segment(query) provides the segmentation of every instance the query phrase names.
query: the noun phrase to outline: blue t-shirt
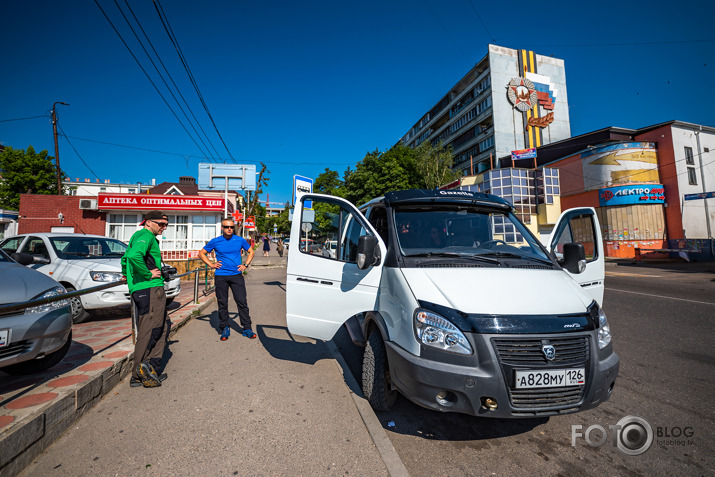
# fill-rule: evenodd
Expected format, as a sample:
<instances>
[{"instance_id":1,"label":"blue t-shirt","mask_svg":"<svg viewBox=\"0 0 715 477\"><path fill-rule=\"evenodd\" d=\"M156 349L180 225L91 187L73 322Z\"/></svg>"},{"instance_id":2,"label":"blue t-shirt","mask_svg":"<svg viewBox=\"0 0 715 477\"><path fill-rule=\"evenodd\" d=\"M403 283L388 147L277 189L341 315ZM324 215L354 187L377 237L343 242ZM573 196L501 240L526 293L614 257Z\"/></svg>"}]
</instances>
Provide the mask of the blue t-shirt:
<instances>
[{"instance_id":1,"label":"blue t-shirt","mask_svg":"<svg viewBox=\"0 0 715 477\"><path fill-rule=\"evenodd\" d=\"M223 276L234 275L241 273L238 269L242 262L241 251L244 250L248 251L250 247L249 243L244 238L233 235L228 240L222 235L211 240L202 248L208 253L215 251L217 261L222 263L221 268L215 269L215 275Z\"/></svg>"}]
</instances>

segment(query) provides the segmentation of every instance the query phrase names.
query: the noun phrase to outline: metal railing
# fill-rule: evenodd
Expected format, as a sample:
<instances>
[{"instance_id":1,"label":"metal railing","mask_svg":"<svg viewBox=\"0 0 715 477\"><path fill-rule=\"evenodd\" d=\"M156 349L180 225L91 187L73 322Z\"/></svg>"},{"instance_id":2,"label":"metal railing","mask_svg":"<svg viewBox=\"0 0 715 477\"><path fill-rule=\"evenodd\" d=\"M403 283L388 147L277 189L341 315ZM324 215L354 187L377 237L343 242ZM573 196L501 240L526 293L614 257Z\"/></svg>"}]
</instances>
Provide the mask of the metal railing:
<instances>
[{"instance_id":1,"label":"metal railing","mask_svg":"<svg viewBox=\"0 0 715 477\"><path fill-rule=\"evenodd\" d=\"M0 316L11 313L11 312L64 300L114 287L127 284L126 280L121 280L109 283L50 297L21 302L0 306ZM180 278L194 273L194 303L198 304L199 286L199 272L203 270L208 271L208 265L203 268L199 267L179 275L172 275L169 279ZM208 273L206 273L205 282L205 289L208 289Z\"/></svg>"}]
</instances>

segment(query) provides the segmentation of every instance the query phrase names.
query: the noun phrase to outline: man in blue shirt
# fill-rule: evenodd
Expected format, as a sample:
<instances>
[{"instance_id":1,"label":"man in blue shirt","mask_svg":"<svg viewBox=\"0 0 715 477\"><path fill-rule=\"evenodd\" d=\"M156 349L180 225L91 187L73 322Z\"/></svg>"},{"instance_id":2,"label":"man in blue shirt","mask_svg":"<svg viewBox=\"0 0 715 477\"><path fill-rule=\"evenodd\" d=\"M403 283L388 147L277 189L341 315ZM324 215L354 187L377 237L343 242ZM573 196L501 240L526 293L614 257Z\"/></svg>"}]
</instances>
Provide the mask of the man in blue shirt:
<instances>
[{"instance_id":1,"label":"man in blue shirt","mask_svg":"<svg viewBox=\"0 0 715 477\"><path fill-rule=\"evenodd\" d=\"M200 259L210 267L215 269L215 283L217 299L222 341L227 340L230 334L230 328L228 308L228 292L230 287L238 308L241 326L243 327L242 335L254 340L257 336L252 330L252 325L247 302L246 288L243 273L247 269L254 257L254 251L245 239L234 235L234 221L229 218L221 221L222 235L209 241L199 252ZM206 255L215 250L216 262L212 263ZM247 250L246 264L242 263L241 255L243 250Z\"/></svg>"}]
</instances>

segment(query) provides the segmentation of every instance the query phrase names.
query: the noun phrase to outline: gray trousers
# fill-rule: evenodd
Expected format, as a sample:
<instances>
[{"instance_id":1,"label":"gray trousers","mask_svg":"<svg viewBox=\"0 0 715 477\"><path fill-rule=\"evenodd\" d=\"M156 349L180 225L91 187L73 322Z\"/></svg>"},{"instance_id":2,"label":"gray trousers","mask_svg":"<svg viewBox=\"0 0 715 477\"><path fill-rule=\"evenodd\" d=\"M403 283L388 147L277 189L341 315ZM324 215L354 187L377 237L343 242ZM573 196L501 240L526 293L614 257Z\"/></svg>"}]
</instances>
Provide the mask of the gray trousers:
<instances>
[{"instance_id":1,"label":"gray trousers","mask_svg":"<svg viewBox=\"0 0 715 477\"><path fill-rule=\"evenodd\" d=\"M157 371L167 344L171 324L166 311L166 297L164 287L160 286L136 291L131 295L132 307L132 315L135 338L134 365L132 376L138 379L139 375L138 371L141 363L148 361Z\"/></svg>"}]
</instances>

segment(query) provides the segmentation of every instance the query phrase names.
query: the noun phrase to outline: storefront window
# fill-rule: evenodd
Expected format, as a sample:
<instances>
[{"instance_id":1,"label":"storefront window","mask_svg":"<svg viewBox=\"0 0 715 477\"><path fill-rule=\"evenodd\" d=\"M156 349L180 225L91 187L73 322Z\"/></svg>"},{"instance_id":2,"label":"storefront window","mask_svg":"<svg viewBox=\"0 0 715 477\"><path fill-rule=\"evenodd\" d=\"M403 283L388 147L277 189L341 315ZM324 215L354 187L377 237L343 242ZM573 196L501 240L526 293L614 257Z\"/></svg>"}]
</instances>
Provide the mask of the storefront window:
<instances>
[{"instance_id":1,"label":"storefront window","mask_svg":"<svg viewBox=\"0 0 715 477\"><path fill-rule=\"evenodd\" d=\"M168 215L169 223L162 236L162 240L161 245L162 251L183 250L188 250L188 222L189 216L185 215Z\"/></svg>"},{"instance_id":2,"label":"storefront window","mask_svg":"<svg viewBox=\"0 0 715 477\"><path fill-rule=\"evenodd\" d=\"M191 217L192 250L197 250L203 247L207 242L216 237L220 233L217 229L218 220L216 216L206 216L196 215Z\"/></svg>"},{"instance_id":3,"label":"storefront window","mask_svg":"<svg viewBox=\"0 0 715 477\"><path fill-rule=\"evenodd\" d=\"M108 214L109 237L125 242L129 242L130 239L134 232L138 231L140 220L138 214Z\"/></svg>"}]
</instances>

